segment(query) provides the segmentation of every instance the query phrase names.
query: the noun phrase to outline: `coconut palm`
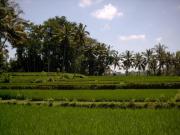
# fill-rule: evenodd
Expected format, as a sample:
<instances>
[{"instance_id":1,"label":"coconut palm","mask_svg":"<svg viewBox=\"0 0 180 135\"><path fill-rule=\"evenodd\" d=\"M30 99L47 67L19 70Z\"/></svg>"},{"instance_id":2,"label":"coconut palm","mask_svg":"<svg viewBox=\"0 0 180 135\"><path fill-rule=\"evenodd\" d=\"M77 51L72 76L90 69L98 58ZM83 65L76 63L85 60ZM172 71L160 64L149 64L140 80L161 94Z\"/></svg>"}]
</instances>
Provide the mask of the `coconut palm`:
<instances>
[{"instance_id":1,"label":"coconut palm","mask_svg":"<svg viewBox=\"0 0 180 135\"><path fill-rule=\"evenodd\" d=\"M149 62L149 67L150 71L152 71L154 76L155 74L156 76L156 71L158 67L158 64L157 66L158 62L155 55L152 55L152 56Z\"/></svg>"},{"instance_id":2,"label":"coconut palm","mask_svg":"<svg viewBox=\"0 0 180 135\"><path fill-rule=\"evenodd\" d=\"M63 27L63 36L61 44L62 44L63 54L63 72L65 71L69 71L70 59L69 51L70 47L70 38L72 34L72 27L67 23L65 23Z\"/></svg>"},{"instance_id":3,"label":"coconut palm","mask_svg":"<svg viewBox=\"0 0 180 135\"><path fill-rule=\"evenodd\" d=\"M77 72L75 71L78 70L78 67L80 71L81 67L81 64L84 59L84 54L81 52L84 52L86 41L88 35L90 35L90 34L87 30L86 32L86 28L87 26L82 24L81 22L76 28L75 26L75 30L73 34L74 34L74 41L76 50L75 50L73 54L75 59L74 62L75 67L76 65L75 69L77 69L73 71ZM78 63L80 64L75 64Z\"/></svg>"},{"instance_id":4,"label":"coconut palm","mask_svg":"<svg viewBox=\"0 0 180 135\"><path fill-rule=\"evenodd\" d=\"M133 53L129 51L124 51L126 52L122 54L122 61L123 65L122 66L126 73L127 76L128 74L128 72L131 67L133 67L133 59L134 61Z\"/></svg>"},{"instance_id":5,"label":"coconut palm","mask_svg":"<svg viewBox=\"0 0 180 135\"><path fill-rule=\"evenodd\" d=\"M146 49L146 51L142 53L145 57L146 61L145 60L145 64L147 68L147 75L150 75L150 62L153 54L153 50L151 49Z\"/></svg>"},{"instance_id":6,"label":"coconut palm","mask_svg":"<svg viewBox=\"0 0 180 135\"><path fill-rule=\"evenodd\" d=\"M5 45L6 41L9 41L14 48L17 45L22 43L22 41L24 41L26 37L26 33L24 32L25 28L25 25L28 23L19 17L19 15L23 12L18 8L18 4L14 3L15 2L11 2L8 0L1 0L0 3L0 12L1 10L0 19L1 19L0 24L0 30L1 40L1 44L0 48L3 48ZM3 43L2 41L3 39Z\"/></svg>"},{"instance_id":7,"label":"coconut palm","mask_svg":"<svg viewBox=\"0 0 180 135\"><path fill-rule=\"evenodd\" d=\"M180 75L180 51L177 51L175 55L174 62L174 67L175 65L174 71L175 69L174 73L175 71L175 75Z\"/></svg>"},{"instance_id":8,"label":"coconut palm","mask_svg":"<svg viewBox=\"0 0 180 135\"><path fill-rule=\"evenodd\" d=\"M75 36L75 40L77 44L78 49L79 48L82 48L85 44L86 37L90 34L87 30L86 32L86 28L87 26L82 24L81 22L77 27L76 29Z\"/></svg>"},{"instance_id":9,"label":"coconut palm","mask_svg":"<svg viewBox=\"0 0 180 135\"><path fill-rule=\"evenodd\" d=\"M173 54L170 52L166 52L165 57L165 64L164 62L166 69L166 75L169 75L171 71L172 67L173 69L174 64L175 60L174 62L174 56L175 58L174 54Z\"/></svg>"},{"instance_id":10,"label":"coconut palm","mask_svg":"<svg viewBox=\"0 0 180 135\"><path fill-rule=\"evenodd\" d=\"M27 24L24 20L19 17L19 15L23 12L19 9L18 4L15 3L15 2L8 0L0 0L0 48L1 56L5 58L1 58L6 60L8 52L6 50L7 45L6 44L7 40L13 47L19 46L18 45L23 43L26 38L26 33L24 32L25 26L23 25Z\"/></svg>"},{"instance_id":11,"label":"coconut palm","mask_svg":"<svg viewBox=\"0 0 180 135\"><path fill-rule=\"evenodd\" d=\"M140 75L140 71L143 70L144 72L146 64L146 60L143 56L142 54L138 53L137 52L134 56L134 65L135 69L138 69L138 75Z\"/></svg>"},{"instance_id":12,"label":"coconut palm","mask_svg":"<svg viewBox=\"0 0 180 135\"><path fill-rule=\"evenodd\" d=\"M168 48L164 45L160 43L157 45L156 44L154 49L156 53L156 58L158 62L158 73L156 74L161 75L162 73L162 72L165 62L166 48Z\"/></svg>"},{"instance_id":13,"label":"coconut palm","mask_svg":"<svg viewBox=\"0 0 180 135\"><path fill-rule=\"evenodd\" d=\"M110 64L112 64L114 67L114 71L117 67L120 68L120 57L118 51L112 50L110 50L109 53L110 57L112 58Z\"/></svg>"}]
</instances>

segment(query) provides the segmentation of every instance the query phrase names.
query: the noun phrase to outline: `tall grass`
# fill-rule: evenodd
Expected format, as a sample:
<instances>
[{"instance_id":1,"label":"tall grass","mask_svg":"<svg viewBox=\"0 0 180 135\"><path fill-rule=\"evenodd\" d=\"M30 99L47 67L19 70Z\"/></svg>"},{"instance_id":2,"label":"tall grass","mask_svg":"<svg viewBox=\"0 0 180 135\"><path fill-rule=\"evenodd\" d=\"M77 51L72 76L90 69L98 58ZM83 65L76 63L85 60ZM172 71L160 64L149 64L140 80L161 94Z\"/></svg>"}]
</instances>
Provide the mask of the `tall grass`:
<instances>
[{"instance_id":1,"label":"tall grass","mask_svg":"<svg viewBox=\"0 0 180 135\"><path fill-rule=\"evenodd\" d=\"M149 110L137 110L105 109L97 109L75 108L52 107L36 106L10 105L4 105L0 104L0 135L19 135L23 134L32 135L178 135L180 132L180 111L176 109Z\"/></svg>"}]
</instances>

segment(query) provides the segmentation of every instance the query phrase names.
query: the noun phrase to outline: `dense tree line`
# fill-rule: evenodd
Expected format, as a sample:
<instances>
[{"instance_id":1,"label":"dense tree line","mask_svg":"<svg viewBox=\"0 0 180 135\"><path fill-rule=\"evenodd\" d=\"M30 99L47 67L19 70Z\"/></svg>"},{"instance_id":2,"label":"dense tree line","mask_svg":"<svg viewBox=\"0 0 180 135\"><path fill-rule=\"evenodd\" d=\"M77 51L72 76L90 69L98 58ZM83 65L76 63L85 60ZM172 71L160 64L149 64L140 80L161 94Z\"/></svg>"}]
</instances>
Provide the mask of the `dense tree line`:
<instances>
[{"instance_id":1,"label":"dense tree line","mask_svg":"<svg viewBox=\"0 0 180 135\"><path fill-rule=\"evenodd\" d=\"M175 52L177 53L173 53L165 50L168 48L164 45L160 43L156 45L154 46L156 47L149 49L146 50L146 51L139 53L135 53L128 51L119 56L121 64L123 64L119 67L121 67L126 71L126 75L128 75L128 72L131 68L137 71L137 74L140 75L141 71L143 74L150 75L180 75L180 51Z\"/></svg>"},{"instance_id":2,"label":"dense tree line","mask_svg":"<svg viewBox=\"0 0 180 135\"><path fill-rule=\"evenodd\" d=\"M110 53L110 48L106 45L95 40L89 37L89 32L85 31L86 26L82 24L78 24L69 22L65 17L56 17L46 21L41 25L35 25L31 23L26 29L27 36L27 40L23 44L18 46L16 54L17 60L11 62L11 70L17 71L17 69L20 71L30 72L47 71L53 72L58 70L62 72L70 72L74 73L75 72L87 74L92 75L99 74L97 75L102 75L110 64L110 59L112 59Z\"/></svg>"},{"instance_id":3,"label":"dense tree line","mask_svg":"<svg viewBox=\"0 0 180 135\"><path fill-rule=\"evenodd\" d=\"M110 48L106 45L99 42L89 37L89 33L85 30L86 26L82 24L78 24L71 22L67 21L66 17L57 17L50 19L46 21L41 25L35 25L32 23L27 22L20 18L21 11L16 3L12 1L6 0L0 0L0 18L1 16L0 25L0 30L1 34L0 41L0 70L7 70L8 65L10 71L23 71L27 72L46 71L51 71L72 72L76 72L93 75L96 74L100 75L103 74L110 63L108 63L110 58L109 54ZM16 59L12 60L7 64L8 53L6 43L10 42L13 48L16 48Z\"/></svg>"},{"instance_id":4,"label":"dense tree line","mask_svg":"<svg viewBox=\"0 0 180 135\"><path fill-rule=\"evenodd\" d=\"M37 25L26 21L19 17L22 12L19 8L17 4L8 0L0 0L0 70L3 71L7 70L10 71L37 72L45 71L50 72L56 72L54 71L63 72L80 73L90 75L102 75L109 72L114 65L114 69L124 69L127 76L130 69L137 71L137 74L144 73L148 75L180 75L180 52L172 53L166 50L166 46L159 44L153 48L141 53L134 53L130 51L127 51L121 54L117 51L111 50L109 46L94 39L90 37L90 33L86 30L86 26L81 23L78 24L73 22L68 21L65 16L51 18L46 21L41 25ZM8 41L12 46L14 48L16 48L16 58L9 61L7 61L8 57L7 45Z\"/></svg>"}]
</instances>

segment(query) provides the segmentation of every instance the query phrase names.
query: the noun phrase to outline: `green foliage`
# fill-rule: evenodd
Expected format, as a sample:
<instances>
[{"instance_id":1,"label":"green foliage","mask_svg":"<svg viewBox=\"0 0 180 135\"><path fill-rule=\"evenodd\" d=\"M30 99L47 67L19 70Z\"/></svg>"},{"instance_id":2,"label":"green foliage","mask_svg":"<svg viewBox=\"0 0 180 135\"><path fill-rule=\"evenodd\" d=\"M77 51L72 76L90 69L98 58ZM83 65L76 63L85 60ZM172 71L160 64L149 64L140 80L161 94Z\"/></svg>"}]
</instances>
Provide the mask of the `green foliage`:
<instances>
[{"instance_id":1,"label":"green foliage","mask_svg":"<svg viewBox=\"0 0 180 135\"><path fill-rule=\"evenodd\" d=\"M10 83L11 81L11 74L6 73L2 73L0 76L0 82L5 83Z\"/></svg>"}]
</instances>

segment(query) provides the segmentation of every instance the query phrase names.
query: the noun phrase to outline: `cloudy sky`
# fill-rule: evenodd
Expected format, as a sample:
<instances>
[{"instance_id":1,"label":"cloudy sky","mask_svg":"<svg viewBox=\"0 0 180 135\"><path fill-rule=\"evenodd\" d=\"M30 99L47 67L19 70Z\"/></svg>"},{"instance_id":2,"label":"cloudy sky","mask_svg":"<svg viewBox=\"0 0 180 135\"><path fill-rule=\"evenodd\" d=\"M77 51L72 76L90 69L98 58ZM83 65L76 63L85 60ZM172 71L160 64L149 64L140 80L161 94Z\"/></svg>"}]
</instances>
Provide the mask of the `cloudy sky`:
<instances>
[{"instance_id":1,"label":"cloudy sky","mask_svg":"<svg viewBox=\"0 0 180 135\"><path fill-rule=\"evenodd\" d=\"M167 46L168 46L169 50L174 51L180 50L180 0L16 0L19 4L24 13L23 17L37 24L40 24L44 21L55 16L66 16L68 20L79 23L81 22L87 25L87 29L90 33L92 37L100 41L112 46L112 48L117 50L121 52L127 50L131 50L135 52L144 50L153 47L157 42L161 42Z\"/></svg>"}]
</instances>

